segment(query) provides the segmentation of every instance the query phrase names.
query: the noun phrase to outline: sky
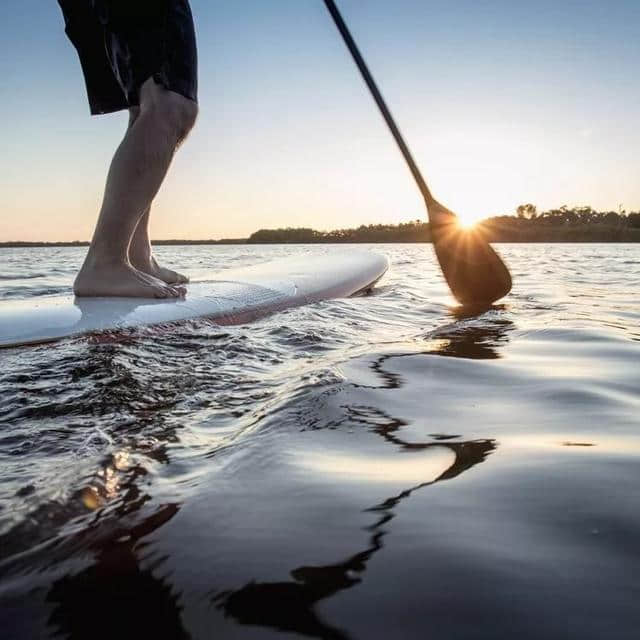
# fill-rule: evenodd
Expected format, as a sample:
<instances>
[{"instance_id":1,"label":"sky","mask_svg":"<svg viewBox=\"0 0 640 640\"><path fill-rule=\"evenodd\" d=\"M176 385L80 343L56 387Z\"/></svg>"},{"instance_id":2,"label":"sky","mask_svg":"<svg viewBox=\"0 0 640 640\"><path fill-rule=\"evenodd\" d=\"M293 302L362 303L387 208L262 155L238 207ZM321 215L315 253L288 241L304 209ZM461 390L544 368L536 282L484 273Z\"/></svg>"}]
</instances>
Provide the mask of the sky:
<instances>
[{"instance_id":1,"label":"sky","mask_svg":"<svg viewBox=\"0 0 640 640\"><path fill-rule=\"evenodd\" d=\"M533 202L540 210L563 205L587 205L606 210L640 210L640 2L636 0L539 0L535 3L501 0L337 0L344 15L435 197L464 218L513 213L518 204ZM192 0L199 50L200 115L196 126L178 154L153 207L152 237L187 239L244 237L260 228L307 226L322 230L425 219L424 203L321 0ZM59 241L89 240L92 233L110 160L126 128L126 113L90 117L81 72L75 51L65 37L61 12L54 0L4 0L0 26L0 241L21 240Z\"/></svg>"}]
</instances>

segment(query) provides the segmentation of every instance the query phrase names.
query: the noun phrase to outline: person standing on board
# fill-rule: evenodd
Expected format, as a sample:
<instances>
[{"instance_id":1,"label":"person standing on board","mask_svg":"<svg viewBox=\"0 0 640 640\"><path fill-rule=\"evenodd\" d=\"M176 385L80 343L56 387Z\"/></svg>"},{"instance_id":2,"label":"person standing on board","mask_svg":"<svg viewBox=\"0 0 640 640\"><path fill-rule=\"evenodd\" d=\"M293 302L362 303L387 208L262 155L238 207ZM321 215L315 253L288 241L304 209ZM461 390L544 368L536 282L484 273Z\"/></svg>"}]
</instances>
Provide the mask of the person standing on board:
<instances>
[{"instance_id":1,"label":"person standing on board","mask_svg":"<svg viewBox=\"0 0 640 640\"><path fill-rule=\"evenodd\" d=\"M149 236L150 206L164 179L176 149L192 129L197 116L197 57L194 24L188 0L58 0L65 20L65 31L77 50L85 80L91 115L129 109L129 123L124 138L115 153L109 170L102 204L90 248L74 283L74 291L77 296L125 296L159 298L178 297L185 294L186 277L159 265L153 256Z\"/></svg>"}]
</instances>

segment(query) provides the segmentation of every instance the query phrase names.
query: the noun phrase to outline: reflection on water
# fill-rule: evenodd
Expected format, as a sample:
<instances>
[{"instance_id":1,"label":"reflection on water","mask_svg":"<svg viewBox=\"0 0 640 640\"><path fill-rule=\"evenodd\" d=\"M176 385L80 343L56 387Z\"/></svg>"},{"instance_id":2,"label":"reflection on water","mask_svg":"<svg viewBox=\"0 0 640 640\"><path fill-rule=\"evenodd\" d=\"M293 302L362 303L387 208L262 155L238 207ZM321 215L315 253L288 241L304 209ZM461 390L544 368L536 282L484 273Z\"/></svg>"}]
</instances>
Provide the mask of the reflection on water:
<instances>
[{"instance_id":1,"label":"reflection on water","mask_svg":"<svg viewBox=\"0 0 640 640\"><path fill-rule=\"evenodd\" d=\"M222 327L199 321L179 324L164 332L133 329L115 339L74 340L47 347L3 351L0 384L0 624L6 637L271 638L293 634L321 638L454 638L632 640L640 623L635 577L628 569L637 562L640 519L637 502L640 313L634 296L640 274L639 247L514 245L500 249L514 271L515 290L501 305L471 313L455 307L425 246L386 246L394 267L369 297L309 305L242 326ZM68 292L80 253L54 252L0 254L3 298ZM209 271L299 254L330 251L331 247L161 247L164 261L205 279Z\"/></svg>"},{"instance_id":2,"label":"reflection on water","mask_svg":"<svg viewBox=\"0 0 640 640\"><path fill-rule=\"evenodd\" d=\"M501 348L507 345L509 332L515 329L515 325L510 320L497 316L475 316L465 315L463 320L428 333L421 342L419 349L411 351L408 355L413 355L417 352L448 357L485 360L497 359L501 357L500 352ZM369 365L375 377L375 387L382 387L390 389L399 388L403 383L401 376L394 372L386 370L384 366L387 360L401 356L397 352L380 356ZM370 386L361 381L358 385L363 387Z\"/></svg>"},{"instance_id":3,"label":"reflection on water","mask_svg":"<svg viewBox=\"0 0 640 640\"><path fill-rule=\"evenodd\" d=\"M413 449L449 450L453 455L453 461L442 469L434 479L427 479L383 500L366 510L377 515L376 519L367 529L369 536L366 547L345 559L332 564L319 566L301 566L290 570L291 581L266 583L252 581L238 590L219 593L213 598L216 605L243 625L264 626L283 631L296 632L306 636L336 640L344 640L350 637L347 632L323 621L314 608L318 602L359 584L364 578L368 563L374 555L385 548L385 538L393 531L386 526L396 515L394 509L416 491L444 480L450 480L484 460L495 447L493 442L470 442L450 444L413 443ZM344 461L322 458L314 463L325 466L324 472L345 474L346 456ZM395 469L386 469L375 470L383 474L389 473L397 481L402 479ZM438 456L435 465L424 465L425 459L417 460L416 467L435 466L442 462L442 456ZM358 468L357 463L347 473L366 473L366 469ZM378 461L360 463L379 465ZM428 478L429 470L423 469Z\"/></svg>"},{"instance_id":4,"label":"reflection on water","mask_svg":"<svg viewBox=\"0 0 640 640\"><path fill-rule=\"evenodd\" d=\"M79 327L87 325L94 324L98 318L106 325L113 326L137 309L142 306L139 299L131 298L109 298L109 299L85 297L74 297L73 304L81 311L81 319L79 323ZM175 304L179 299L151 299L143 301L144 306L150 306L168 304Z\"/></svg>"},{"instance_id":5,"label":"reflection on water","mask_svg":"<svg viewBox=\"0 0 640 640\"><path fill-rule=\"evenodd\" d=\"M430 338L436 340L434 348L427 352L450 357L477 359L496 359L500 357L500 350L508 343L508 333L514 329L515 325L510 320L497 316L476 318L475 325L472 319L435 331Z\"/></svg>"},{"instance_id":6,"label":"reflection on water","mask_svg":"<svg viewBox=\"0 0 640 640\"><path fill-rule=\"evenodd\" d=\"M181 378L165 379L161 371L150 371L147 363L138 363L136 347L131 348L132 359L123 358L123 345L91 342L84 347L73 343L54 352L59 358L52 370L47 392L56 391L47 398L33 391L29 402L17 401L5 408L4 420L23 425L24 431L15 435L28 445L12 451L6 467L7 474L18 476L40 470L40 487L31 482L18 490L16 501L0 536L0 573L13 566L12 556L30 549L44 555L37 546L47 541L59 544L55 536L64 532L65 526L78 518L89 523L74 540L95 530L106 517L121 518L137 511L151 498L143 486L154 464L168 464L168 447L177 440L177 427L166 412L180 391ZM49 372L40 368L36 359L31 370L19 375L25 381L16 386L19 394L33 382L47 380ZM48 348L33 350L38 359ZM56 467L50 468L50 458L58 458ZM15 380L19 377L11 372L7 378ZM91 524L94 510L99 517ZM58 488L64 479L64 492ZM17 517L26 512L27 517Z\"/></svg>"},{"instance_id":7,"label":"reflection on water","mask_svg":"<svg viewBox=\"0 0 640 640\"><path fill-rule=\"evenodd\" d=\"M174 593L170 581L155 576L162 563L162 558L157 558L145 570L140 567L139 556L144 550L143 538L169 521L178 511L177 505L167 505L127 532L114 539L102 543L97 551L95 563L79 573L66 575L53 583L46 599L53 607L48 622L50 628L57 634L73 640L84 640L88 638L104 638L137 637L188 639L190 635L184 630L180 617L179 594Z\"/></svg>"}]
</instances>

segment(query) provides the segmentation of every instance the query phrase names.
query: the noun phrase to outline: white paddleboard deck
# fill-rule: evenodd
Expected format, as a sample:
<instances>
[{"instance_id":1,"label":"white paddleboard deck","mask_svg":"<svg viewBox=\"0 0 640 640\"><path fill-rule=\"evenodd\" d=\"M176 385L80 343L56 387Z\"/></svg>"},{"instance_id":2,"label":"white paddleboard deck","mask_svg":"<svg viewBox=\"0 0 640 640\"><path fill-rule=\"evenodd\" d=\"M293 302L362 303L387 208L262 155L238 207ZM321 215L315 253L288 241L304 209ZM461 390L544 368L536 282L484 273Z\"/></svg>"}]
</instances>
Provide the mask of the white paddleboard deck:
<instances>
[{"instance_id":1,"label":"white paddleboard deck","mask_svg":"<svg viewBox=\"0 0 640 640\"><path fill-rule=\"evenodd\" d=\"M77 298L73 296L52 296L0 302L0 347L42 343L95 332L146 325L157 325L204 317L226 324L238 324L284 309L329 299L350 296L370 289L388 269L389 261L383 256L366 250L333 251L319 256L299 256L243 268L225 270L216 274L209 280L188 285L188 293L184 299L97 298Z\"/></svg>"}]
</instances>

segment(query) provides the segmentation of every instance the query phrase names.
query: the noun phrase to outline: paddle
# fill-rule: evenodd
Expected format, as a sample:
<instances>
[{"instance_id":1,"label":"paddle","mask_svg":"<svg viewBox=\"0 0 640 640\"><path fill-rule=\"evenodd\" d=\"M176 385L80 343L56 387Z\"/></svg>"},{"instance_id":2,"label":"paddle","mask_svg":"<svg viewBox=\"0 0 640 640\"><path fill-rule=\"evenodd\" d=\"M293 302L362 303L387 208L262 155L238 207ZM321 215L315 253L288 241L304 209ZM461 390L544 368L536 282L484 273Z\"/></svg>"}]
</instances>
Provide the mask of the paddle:
<instances>
[{"instance_id":1,"label":"paddle","mask_svg":"<svg viewBox=\"0 0 640 640\"><path fill-rule=\"evenodd\" d=\"M487 305L506 295L511 289L511 276L506 266L487 241L480 228L464 229L459 225L456 215L434 199L405 142L350 32L333 0L323 0L370 91L410 170L425 201L434 249L445 278L455 298L464 305Z\"/></svg>"}]
</instances>

